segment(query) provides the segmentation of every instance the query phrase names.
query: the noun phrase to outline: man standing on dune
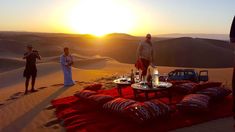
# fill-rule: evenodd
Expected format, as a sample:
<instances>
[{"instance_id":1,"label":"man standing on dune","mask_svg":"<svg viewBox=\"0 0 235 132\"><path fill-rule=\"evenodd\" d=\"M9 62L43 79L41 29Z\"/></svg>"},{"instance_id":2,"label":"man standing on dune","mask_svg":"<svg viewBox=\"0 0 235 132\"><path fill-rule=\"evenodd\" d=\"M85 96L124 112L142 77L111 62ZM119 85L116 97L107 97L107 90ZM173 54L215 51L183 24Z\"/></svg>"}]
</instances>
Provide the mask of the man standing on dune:
<instances>
[{"instance_id":1,"label":"man standing on dune","mask_svg":"<svg viewBox=\"0 0 235 132\"><path fill-rule=\"evenodd\" d=\"M140 65L142 66L137 66L140 64L136 64L136 66L137 68L142 70L141 77L143 79L147 78L146 77L148 68L151 63L153 63L153 48L151 40L151 34L147 34L146 37L145 41L141 42L137 50L137 63L141 63Z\"/></svg>"},{"instance_id":2,"label":"man standing on dune","mask_svg":"<svg viewBox=\"0 0 235 132\"><path fill-rule=\"evenodd\" d=\"M33 49L32 45L28 45L27 47L27 51L24 55L23 59L26 59L26 64L23 76L26 77L25 86L25 94L29 93L28 92L28 87L30 79L30 78L32 79L31 82L31 92L35 92L36 90L34 88L36 77L37 75L36 60L37 59L41 60L41 56L39 55L38 51L34 50Z\"/></svg>"},{"instance_id":3,"label":"man standing on dune","mask_svg":"<svg viewBox=\"0 0 235 132\"><path fill-rule=\"evenodd\" d=\"M64 50L64 55L63 53L60 57L60 61L64 76L64 86L71 86L75 84L75 83L72 79L72 72L73 58L71 54L69 52L69 48L65 47Z\"/></svg>"}]
</instances>

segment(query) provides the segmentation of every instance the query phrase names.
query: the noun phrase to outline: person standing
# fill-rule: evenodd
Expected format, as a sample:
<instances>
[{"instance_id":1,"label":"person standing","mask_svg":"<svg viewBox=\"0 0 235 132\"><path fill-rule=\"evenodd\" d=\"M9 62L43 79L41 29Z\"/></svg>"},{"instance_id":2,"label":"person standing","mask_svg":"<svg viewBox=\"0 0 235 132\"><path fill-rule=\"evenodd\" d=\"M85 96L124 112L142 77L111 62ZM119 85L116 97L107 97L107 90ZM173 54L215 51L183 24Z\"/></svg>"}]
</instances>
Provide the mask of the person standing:
<instances>
[{"instance_id":1,"label":"person standing","mask_svg":"<svg viewBox=\"0 0 235 132\"><path fill-rule=\"evenodd\" d=\"M69 48L65 47L64 50L64 55L63 53L60 57L60 61L64 76L64 86L71 86L75 84L73 80L72 79L72 70L73 60L72 56L69 52Z\"/></svg>"},{"instance_id":2,"label":"person standing","mask_svg":"<svg viewBox=\"0 0 235 132\"><path fill-rule=\"evenodd\" d=\"M145 41L142 41L139 46L137 50L137 63L141 63L140 64L136 64L136 66L137 68L142 70L141 77L141 79L146 79L147 71L150 64L153 63L153 48L151 40L151 34L147 34L146 37Z\"/></svg>"},{"instance_id":3,"label":"person standing","mask_svg":"<svg viewBox=\"0 0 235 132\"><path fill-rule=\"evenodd\" d=\"M233 111L234 115L233 117L235 120L235 15L233 21L230 32L230 43L233 44L233 54L234 52L233 57L233 71L232 84L233 98Z\"/></svg>"},{"instance_id":4,"label":"person standing","mask_svg":"<svg viewBox=\"0 0 235 132\"><path fill-rule=\"evenodd\" d=\"M30 79L31 77L31 92L35 92L36 91L35 88L34 89L37 74L36 59L37 59L41 60L41 56L39 55L38 51L34 50L33 49L32 45L28 45L27 47L27 51L24 55L23 59L26 59L26 64L25 69L23 75L26 79L25 84L25 94L29 93L28 92L28 87Z\"/></svg>"}]
</instances>

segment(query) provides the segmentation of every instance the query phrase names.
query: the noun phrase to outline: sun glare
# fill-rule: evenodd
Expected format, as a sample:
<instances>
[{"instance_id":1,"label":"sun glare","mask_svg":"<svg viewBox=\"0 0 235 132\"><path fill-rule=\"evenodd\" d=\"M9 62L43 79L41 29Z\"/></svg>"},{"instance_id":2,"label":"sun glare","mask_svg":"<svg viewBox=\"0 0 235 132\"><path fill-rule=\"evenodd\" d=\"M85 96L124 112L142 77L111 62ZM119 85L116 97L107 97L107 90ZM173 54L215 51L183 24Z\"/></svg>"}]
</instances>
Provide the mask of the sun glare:
<instances>
[{"instance_id":1,"label":"sun glare","mask_svg":"<svg viewBox=\"0 0 235 132\"><path fill-rule=\"evenodd\" d=\"M133 28L135 25L135 15L130 6L126 5L123 2L125 1L105 0L79 0L71 9L68 13L67 17L68 23L67 21L68 25L72 32L76 33L87 34L92 34L98 36L102 36L109 33L118 32L130 32Z\"/></svg>"}]
</instances>

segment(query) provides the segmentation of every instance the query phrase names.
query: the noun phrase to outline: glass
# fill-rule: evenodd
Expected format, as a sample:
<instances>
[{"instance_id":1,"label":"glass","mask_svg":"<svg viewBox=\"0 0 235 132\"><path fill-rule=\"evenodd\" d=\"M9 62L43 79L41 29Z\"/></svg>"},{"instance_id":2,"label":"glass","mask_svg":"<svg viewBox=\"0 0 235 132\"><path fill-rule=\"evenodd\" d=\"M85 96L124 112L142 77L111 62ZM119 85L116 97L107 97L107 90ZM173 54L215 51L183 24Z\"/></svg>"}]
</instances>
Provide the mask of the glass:
<instances>
[{"instance_id":1,"label":"glass","mask_svg":"<svg viewBox=\"0 0 235 132\"><path fill-rule=\"evenodd\" d=\"M154 87L159 85L159 73L157 68L154 68L152 79L153 83L152 87L153 86Z\"/></svg>"},{"instance_id":2,"label":"glass","mask_svg":"<svg viewBox=\"0 0 235 132\"><path fill-rule=\"evenodd\" d=\"M164 82L168 82L168 77L169 77L167 73L165 73L163 74L164 80Z\"/></svg>"}]
</instances>

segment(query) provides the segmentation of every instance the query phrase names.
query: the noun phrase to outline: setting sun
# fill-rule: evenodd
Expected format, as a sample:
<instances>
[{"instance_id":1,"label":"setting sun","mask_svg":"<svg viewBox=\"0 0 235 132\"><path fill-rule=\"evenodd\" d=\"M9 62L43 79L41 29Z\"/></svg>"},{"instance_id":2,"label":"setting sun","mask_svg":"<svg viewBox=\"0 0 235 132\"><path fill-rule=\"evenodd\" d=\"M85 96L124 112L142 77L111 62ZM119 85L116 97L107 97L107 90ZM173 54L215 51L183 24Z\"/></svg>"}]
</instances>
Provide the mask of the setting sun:
<instances>
[{"instance_id":1,"label":"setting sun","mask_svg":"<svg viewBox=\"0 0 235 132\"><path fill-rule=\"evenodd\" d=\"M72 32L86 34L92 34L97 36L101 36L112 32L130 32L133 28L135 25L135 15L131 8L124 4L109 0L94 1L88 0L80 0L74 5L68 13L67 18L68 16L68 22L68 26L71 30Z\"/></svg>"}]
</instances>

